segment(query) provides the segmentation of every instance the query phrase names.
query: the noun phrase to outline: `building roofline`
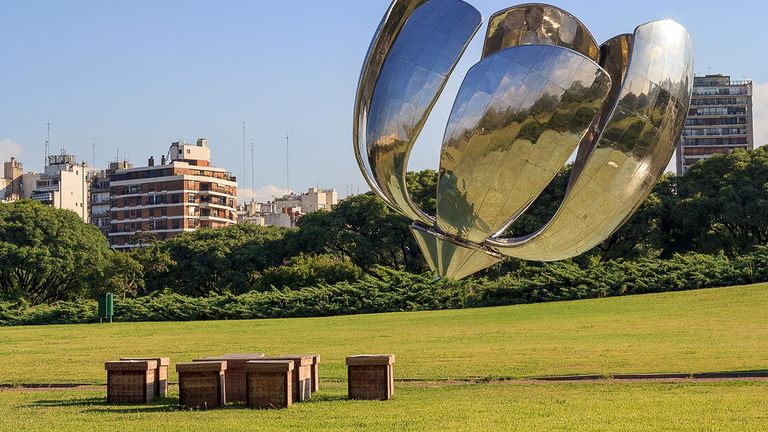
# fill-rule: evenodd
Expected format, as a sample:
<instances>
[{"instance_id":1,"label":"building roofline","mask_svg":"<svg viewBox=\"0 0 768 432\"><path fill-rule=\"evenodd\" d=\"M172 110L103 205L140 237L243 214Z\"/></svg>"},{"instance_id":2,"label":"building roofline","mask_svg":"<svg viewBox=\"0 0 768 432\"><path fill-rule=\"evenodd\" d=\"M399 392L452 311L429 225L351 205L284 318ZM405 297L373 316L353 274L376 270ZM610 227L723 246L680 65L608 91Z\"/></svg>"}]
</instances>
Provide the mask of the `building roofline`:
<instances>
[{"instance_id":1,"label":"building roofline","mask_svg":"<svg viewBox=\"0 0 768 432\"><path fill-rule=\"evenodd\" d=\"M176 160L174 160L167 164L163 165L145 166L121 169L116 170L114 174L120 174L125 173L147 171L168 168L172 168L176 166L182 168L189 168L213 171L225 173L229 172L225 169L212 166L203 166L193 165L187 162Z\"/></svg>"}]
</instances>

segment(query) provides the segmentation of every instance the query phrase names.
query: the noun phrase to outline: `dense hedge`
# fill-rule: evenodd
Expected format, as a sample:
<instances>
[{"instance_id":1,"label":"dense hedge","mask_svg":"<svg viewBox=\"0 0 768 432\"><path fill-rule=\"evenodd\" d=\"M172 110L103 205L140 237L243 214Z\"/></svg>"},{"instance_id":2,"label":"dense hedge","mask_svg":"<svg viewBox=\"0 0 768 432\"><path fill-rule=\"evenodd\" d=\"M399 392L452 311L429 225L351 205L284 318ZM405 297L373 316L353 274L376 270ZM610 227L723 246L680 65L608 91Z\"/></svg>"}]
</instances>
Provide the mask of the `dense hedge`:
<instances>
[{"instance_id":1,"label":"dense hedge","mask_svg":"<svg viewBox=\"0 0 768 432\"><path fill-rule=\"evenodd\" d=\"M206 297L188 297L168 292L132 299L115 299L115 321L172 321L325 316L382 312L449 309L590 298L735 285L768 281L768 248L760 247L750 254L734 259L721 255L714 256L697 254L677 255L668 260L644 259L600 263L583 269L572 263L566 262L536 265L523 265L498 278L471 279L462 281L441 280L434 283L430 274L417 275L381 268L377 269L378 277L367 275L353 282L341 282L300 289L273 289L261 292L254 291L240 295L218 295ZM20 304L0 303L0 325L96 322L96 304L93 300L64 302L30 307Z\"/></svg>"}]
</instances>

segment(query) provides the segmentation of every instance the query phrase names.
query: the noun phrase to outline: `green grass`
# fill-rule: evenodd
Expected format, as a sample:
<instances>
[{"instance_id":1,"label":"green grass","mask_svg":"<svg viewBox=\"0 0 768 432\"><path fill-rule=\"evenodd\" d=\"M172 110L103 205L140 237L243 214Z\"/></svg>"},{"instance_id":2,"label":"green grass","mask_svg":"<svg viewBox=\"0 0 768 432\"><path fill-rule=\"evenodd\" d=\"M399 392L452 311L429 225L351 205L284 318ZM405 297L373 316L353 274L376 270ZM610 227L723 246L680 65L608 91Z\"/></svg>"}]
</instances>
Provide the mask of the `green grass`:
<instances>
[{"instance_id":1,"label":"green grass","mask_svg":"<svg viewBox=\"0 0 768 432\"><path fill-rule=\"evenodd\" d=\"M263 351L270 354L315 352L321 354L323 379L341 380L345 377L344 356L359 353L396 353L398 377L427 379L483 377L513 377L560 374L635 372L675 372L768 369L768 284L604 299L466 310L349 316L325 318L163 323L128 323L15 327L0 328L0 383L78 382L105 383L103 362L125 356L164 355L176 362L222 353Z\"/></svg>"},{"instance_id":2,"label":"green grass","mask_svg":"<svg viewBox=\"0 0 768 432\"><path fill-rule=\"evenodd\" d=\"M434 387L402 386L396 390L395 399L387 402L344 401L345 389L338 383L327 386L309 402L295 405L288 410L258 411L241 408L192 412L179 410L162 403L149 406L105 406L103 391L0 391L0 430L25 431L73 431L96 430L135 431L173 431L334 430L433 430L437 431L464 430L490 431L515 430L632 431L662 430L667 431L764 431L768 420L768 383L745 382L672 384L648 383L614 384L515 384L453 385Z\"/></svg>"},{"instance_id":3,"label":"green grass","mask_svg":"<svg viewBox=\"0 0 768 432\"><path fill-rule=\"evenodd\" d=\"M225 352L319 352L324 390L311 403L299 404L286 411L262 412L240 409L204 412L181 412L162 404L146 407L106 407L103 391L0 391L0 430L50 429L65 430L217 430L286 429L429 429L519 430L548 429L571 430L762 430L767 421L768 382L606 383L540 384L519 383L451 384L399 383L395 400L386 403L344 401L345 355L360 353L395 353L395 377L427 381L451 378L515 378L527 376L595 373L736 371L768 369L768 284L582 301L467 310L369 315L325 318L171 323L128 323L0 328L0 383L74 382L104 384L103 362L123 356L156 355L170 356L173 363Z\"/></svg>"}]
</instances>

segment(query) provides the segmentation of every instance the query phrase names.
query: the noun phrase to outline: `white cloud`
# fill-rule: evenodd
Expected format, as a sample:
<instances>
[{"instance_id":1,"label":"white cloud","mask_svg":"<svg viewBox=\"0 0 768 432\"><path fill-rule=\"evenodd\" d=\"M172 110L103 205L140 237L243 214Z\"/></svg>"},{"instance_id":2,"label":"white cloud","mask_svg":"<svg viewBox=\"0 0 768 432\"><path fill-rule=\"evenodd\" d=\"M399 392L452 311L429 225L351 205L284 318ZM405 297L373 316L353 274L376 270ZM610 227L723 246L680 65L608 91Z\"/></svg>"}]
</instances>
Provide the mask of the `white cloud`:
<instances>
[{"instance_id":1,"label":"white cloud","mask_svg":"<svg viewBox=\"0 0 768 432\"><path fill-rule=\"evenodd\" d=\"M9 139L0 139L0 163L8 161L11 157L15 157L19 161L23 152L21 145Z\"/></svg>"},{"instance_id":2,"label":"white cloud","mask_svg":"<svg viewBox=\"0 0 768 432\"><path fill-rule=\"evenodd\" d=\"M768 145L768 83L760 84L755 83L753 86L753 101L754 141L756 147Z\"/></svg>"},{"instance_id":3,"label":"white cloud","mask_svg":"<svg viewBox=\"0 0 768 432\"><path fill-rule=\"evenodd\" d=\"M255 190L248 188L242 188L238 187L238 202L241 203L247 202L253 199L259 202L265 202L273 200L276 197L281 197L289 193L288 189L273 185L268 185Z\"/></svg>"}]
</instances>

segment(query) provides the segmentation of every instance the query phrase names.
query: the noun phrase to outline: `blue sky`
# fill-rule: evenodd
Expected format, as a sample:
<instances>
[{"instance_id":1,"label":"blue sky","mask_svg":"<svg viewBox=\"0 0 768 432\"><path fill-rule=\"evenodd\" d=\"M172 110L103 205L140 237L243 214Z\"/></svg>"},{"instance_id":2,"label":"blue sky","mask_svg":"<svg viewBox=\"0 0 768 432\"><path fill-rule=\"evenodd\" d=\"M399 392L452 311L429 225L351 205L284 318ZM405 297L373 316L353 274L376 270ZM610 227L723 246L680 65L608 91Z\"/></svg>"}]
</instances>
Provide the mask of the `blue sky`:
<instances>
[{"instance_id":1,"label":"blue sky","mask_svg":"<svg viewBox=\"0 0 768 432\"><path fill-rule=\"evenodd\" d=\"M215 165L227 168L239 177L243 189L251 186L250 149L243 177L242 122L246 122L247 144L254 143L256 168L254 177L255 191L244 191L263 199L285 190L285 134L290 134L291 188L299 191L316 185L336 188L341 193L367 189L354 161L350 143L354 95L360 66L374 31L389 3L385 0L262 1L71 1L0 0L0 158L19 157L27 170L41 170L47 121L51 119L51 149L65 148L90 163L93 137L96 142L96 166L103 167L119 153L136 164L145 164L148 156L165 154L172 140L208 137ZM672 18L687 26L695 41L697 74L722 73L755 80L756 143L768 144L768 88L768 62L765 48L768 8L760 2L671 1L609 2L566 0L554 3L578 16L601 42L653 19ZM440 143L450 107L466 70L479 59L484 26L466 53L425 128L412 157L411 169L436 168ZM515 2L494 0L476 0L472 3L485 17Z\"/></svg>"}]
</instances>

